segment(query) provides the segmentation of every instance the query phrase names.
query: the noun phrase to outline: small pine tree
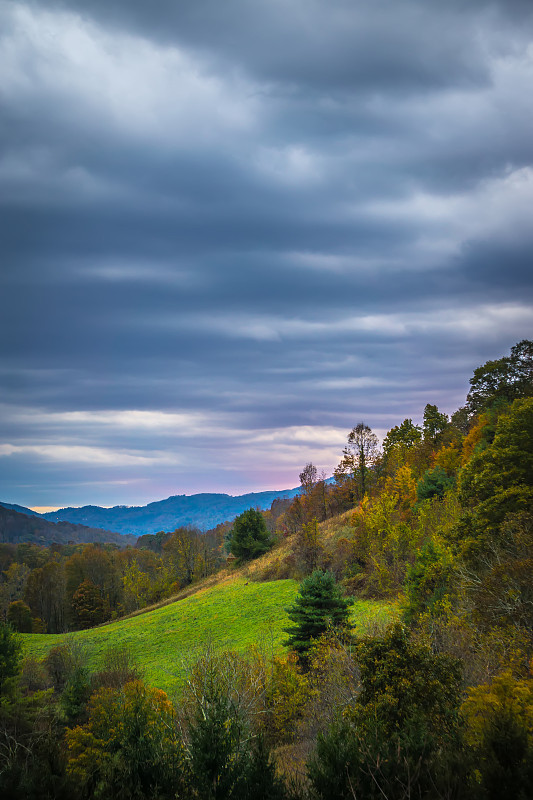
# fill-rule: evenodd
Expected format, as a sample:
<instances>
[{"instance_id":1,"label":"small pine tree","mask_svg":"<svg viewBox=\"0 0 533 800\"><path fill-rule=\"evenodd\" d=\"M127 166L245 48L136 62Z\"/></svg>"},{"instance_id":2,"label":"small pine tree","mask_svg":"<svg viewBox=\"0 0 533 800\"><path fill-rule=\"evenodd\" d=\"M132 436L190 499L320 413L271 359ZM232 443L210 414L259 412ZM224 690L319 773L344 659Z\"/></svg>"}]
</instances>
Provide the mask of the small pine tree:
<instances>
[{"instance_id":1,"label":"small pine tree","mask_svg":"<svg viewBox=\"0 0 533 800\"><path fill-rule=\"evenodd\" d=\"M91 683L89 670L82 666L76 666L69 678L62 693L60 704L60 708L67 724L71 725L75 723L79 723L85 715L86 706L91 694Z\"/></svg>"},{"instance_id":2,"label":"small pine tree","mask_svg":"<svg viewBox=\"0 0 533 800\"><path fill-rule=\"evenodd\" d=\"M449 476L441 466L437 465L432 469L427 470L417 484L416 490L417 494L417 498L419 502L436 497L442 499L447 491L455 485L455 479Z\"/></svg>"},{"instance_id":3,"label":"small pine tree","mask_svg":"<svg viewBox=\"0 0 533 800\"><path fill-rule=\"evenodd\" d=\"M316 570L300 584L299 592L293 605L288 610L288 616L295 625L284 630L290 635L285 644L297 654L302 665L307 666L309 654L313 641L332 628L348 630L351 626L348 620L349 608L353 601L343 597L332 572L324 572L320 570Z\"/></svg>"}]
</instances>

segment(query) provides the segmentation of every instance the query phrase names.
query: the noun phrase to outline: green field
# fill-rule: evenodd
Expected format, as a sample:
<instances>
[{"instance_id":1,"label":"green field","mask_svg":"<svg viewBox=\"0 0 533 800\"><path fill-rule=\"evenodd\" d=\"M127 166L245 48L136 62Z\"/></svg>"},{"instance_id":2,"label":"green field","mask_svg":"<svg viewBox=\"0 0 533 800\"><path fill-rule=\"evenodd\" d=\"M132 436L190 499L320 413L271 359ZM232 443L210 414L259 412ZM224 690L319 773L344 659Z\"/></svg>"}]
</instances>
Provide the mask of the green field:
<instances>
[{"instance_id":1,"label":"green field","mask_svg":"<svg viewBox=\"0 0 533 800\"><path fill-rule=\"evenodd\" d=\"M91 668L97 668L105 651L110 647L119 644L127 647L142 670L148 683L171 692L179 683L196 652L209 641L218 647L242 651L252 644L264 645L270 651L279 652L283 650L282 642L286 636L283 630L289 623L285 609L293 602L298 589L298 582L288 579L261 583L238 581L219 584L171 604L142 614L97 628L68 634L26 634L22 636L26 655L39 659L43 658L53 646L70 641L80 642L86 650L88 663ZM356 601L351 612L352 622L362 630L370 620L390 618L394 613L390 604L367 601Z\"/></svg>"}]
</instances>

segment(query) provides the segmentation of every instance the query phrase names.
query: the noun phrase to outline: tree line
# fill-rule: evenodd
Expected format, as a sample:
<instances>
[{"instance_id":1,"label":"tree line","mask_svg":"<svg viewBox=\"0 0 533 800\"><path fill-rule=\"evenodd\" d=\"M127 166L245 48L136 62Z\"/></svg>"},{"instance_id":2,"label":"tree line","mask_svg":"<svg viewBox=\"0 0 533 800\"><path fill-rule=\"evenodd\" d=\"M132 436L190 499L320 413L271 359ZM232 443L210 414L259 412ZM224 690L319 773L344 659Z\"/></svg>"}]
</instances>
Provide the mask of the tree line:
<instances>
[{"instance_id":1,"label":"tree line","mask_svg":"<svg viewBox=\"0 0 533 800\"><path fill-rule=\"evenodd\" d=\"M83 545L53 545L48 547L31 543L0 544L0 568L3 579L0 583L0 612L4 621L8 622L19 632L56 633L92 627L155 603L180 591L193 582L211 575L225 560L222 550L224 525L206 533L190 528L180 528L171 533L161 533L140 537L136 547L121 548L111 543L95 543Z\"/></svg>"}]
</instances>

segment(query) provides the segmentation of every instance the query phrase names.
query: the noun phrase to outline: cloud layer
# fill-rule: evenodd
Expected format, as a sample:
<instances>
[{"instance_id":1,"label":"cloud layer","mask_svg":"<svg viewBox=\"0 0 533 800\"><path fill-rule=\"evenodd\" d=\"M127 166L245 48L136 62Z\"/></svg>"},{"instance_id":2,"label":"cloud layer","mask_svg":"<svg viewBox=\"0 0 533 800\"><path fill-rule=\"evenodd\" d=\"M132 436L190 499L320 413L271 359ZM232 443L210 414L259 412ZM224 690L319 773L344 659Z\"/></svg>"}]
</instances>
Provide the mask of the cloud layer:
<instances>
[{"instance_id":1,"label":"cloud layer","mask_svg":"<svg viewBox=\"0 0 533 800\"><path fill-rule=\"evenodd\" d=\"M338 461L348 429L362 419L382 434L406 416L419 417L427 401L450 413L463 402L473 368L532 334L533 117L530 100L533 77L533 13L530 2L469 0L429 6L421 0L308 1L96 2L0 2L0 228L2 237L0 371L0 499L26 505L139 503L177 493L215 490L233 493L293 485L308 459L329 471Z\"/></svg>"}]
</instances>

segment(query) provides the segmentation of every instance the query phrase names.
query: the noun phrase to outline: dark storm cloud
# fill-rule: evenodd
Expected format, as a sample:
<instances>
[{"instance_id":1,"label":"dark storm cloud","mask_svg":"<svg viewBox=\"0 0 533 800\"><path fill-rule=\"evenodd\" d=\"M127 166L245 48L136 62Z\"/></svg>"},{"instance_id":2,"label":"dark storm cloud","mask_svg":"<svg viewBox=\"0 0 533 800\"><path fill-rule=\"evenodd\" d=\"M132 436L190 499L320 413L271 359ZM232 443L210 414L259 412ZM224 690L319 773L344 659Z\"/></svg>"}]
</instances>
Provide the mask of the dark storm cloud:
<instances>
[{"instance_id":1,"label":"dark storm cloud","mask_svg":"<svg viewBox=\"0 0 533 800\"><path fill-rule=\"evenodd\" d=\"M214 0L152 3L92 1L89 9L83 0L62 0L49 6L81 12L120 30L127 29L165 43L172 42L200 50L215 63L222 57L262 78L284 84L341 91L346 88L360 87L364 91L427 89L475 83L486 80L488 73L479 38L474 35L480 19L489 16L494 23L531 21L531 9L527 0L464 2L446 2L431 8L419 1L400 3L382 0L369 4L347 0L338 0L328 3L303 1L277 2L231 0L222 4Z\"/></svg>"},{"instance_id":2,"label":"dark storm cloud","mask_svg":"<svg viewBox=\"0 0 533 800\"><path fill-rule=\"evenodd\" d=\"M140 502L180 491L238 490L295 484L300 466L310 459L329 469L337 462L347 430L362 418L382 433L406 416L419 418L427 401L451 411L463 402L472 368L531 334L533 146L530 94L533 77L532 12L530 2L444 2L433 8L422 2L278 2L42 2L1 4L0 236L2 242L0 368L0 466L4 500L26 504Z\"/></svg>"}]
</instances>

